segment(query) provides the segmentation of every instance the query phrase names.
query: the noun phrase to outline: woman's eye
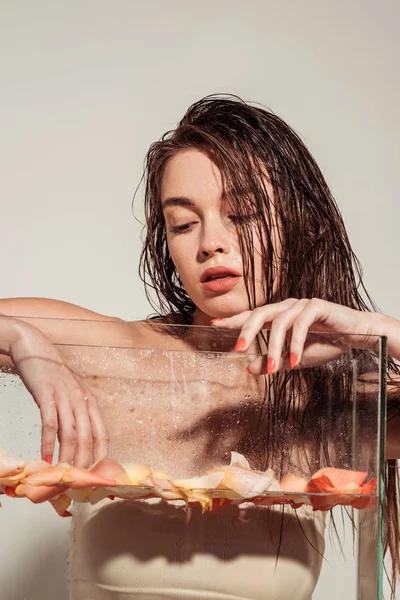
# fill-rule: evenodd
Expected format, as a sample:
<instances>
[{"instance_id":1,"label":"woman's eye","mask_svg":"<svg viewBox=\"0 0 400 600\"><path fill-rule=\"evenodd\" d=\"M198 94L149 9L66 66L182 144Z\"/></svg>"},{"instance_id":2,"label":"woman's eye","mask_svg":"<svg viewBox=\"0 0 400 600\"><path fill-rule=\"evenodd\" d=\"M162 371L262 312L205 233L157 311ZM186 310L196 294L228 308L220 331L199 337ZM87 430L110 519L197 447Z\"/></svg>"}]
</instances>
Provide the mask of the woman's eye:
<instances>
[{"instance_id":1,"label":"woman's eye","mask_svg":"<svg viewBox=\"0 0 400 600\"><path fill-rule=\"evenodd\" d=\"M194 223L187 223L185 224L176 226L172 226L170 230L174 233L184 233L190 230L190 229L193 224Z\"/></svg>"}]
</instances>

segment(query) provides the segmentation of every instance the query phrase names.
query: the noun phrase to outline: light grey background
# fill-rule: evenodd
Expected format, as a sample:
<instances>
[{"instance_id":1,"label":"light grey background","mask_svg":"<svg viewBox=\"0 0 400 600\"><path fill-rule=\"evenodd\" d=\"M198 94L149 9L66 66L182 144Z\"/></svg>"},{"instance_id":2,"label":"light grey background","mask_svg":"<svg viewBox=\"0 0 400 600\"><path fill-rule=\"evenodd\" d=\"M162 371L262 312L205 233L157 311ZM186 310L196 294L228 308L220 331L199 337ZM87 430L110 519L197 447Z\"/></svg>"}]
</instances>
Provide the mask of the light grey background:
<instances>
[{"instance_id":1,"label":"light grey background","mask_svg":"<svg viewBox=\"0 0 400 600\"><path fill-rule=\"evenodd\" d=\"M36 296L63 299L106 314L129 318L144 317L150 312L137 273L141 230L131 213L131 198L141 175L145 150L166 130L174 126L190 103L209 93L228 92L265 104L287 120L302 136L319 162L342 210L355 251L363 263L367 287L384 313L400 318L399 246L399 118L400 94L398 29L400 6L397 0L306 0L302 1L180 0L136 2L132 0L10 1L0 1L0 208L1 297ZM67 548L67 523L55 515L49 506L31 506L28 502L4 500L0 518L0 593L2 600L66 600L67 594L64 576ZM21 406L21 416L34 430L35 409ZM23 453L32 453L34 435L15 442ZM330 598L322 579L316 599ZM140 218L142 196L139 192L135 209ZM339 585L346 581L338 564Z\"/></svg>"}]
</instances>

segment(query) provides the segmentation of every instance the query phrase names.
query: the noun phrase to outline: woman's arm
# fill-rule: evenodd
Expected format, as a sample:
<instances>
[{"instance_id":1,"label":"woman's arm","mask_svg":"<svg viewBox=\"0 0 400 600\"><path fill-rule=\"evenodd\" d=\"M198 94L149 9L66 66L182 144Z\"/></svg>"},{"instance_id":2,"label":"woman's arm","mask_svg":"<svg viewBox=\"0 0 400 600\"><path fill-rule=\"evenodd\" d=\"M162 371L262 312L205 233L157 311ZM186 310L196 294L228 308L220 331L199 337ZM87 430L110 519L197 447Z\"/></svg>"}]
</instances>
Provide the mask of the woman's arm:
<instances>
[{"instance_id":1,"label":"woman's arm","mask_svg":"<svg viewBox=\"0 0 400 600\"><path fill-rule=\"evenodd\" d=\"M288 299L279 303L261 306L251 311L247 311L229 318L219 319L212 322L216 327L240 329L239 342L236 349L246 352L262 328L270 328L267 357L253 359L249 366L249 371L255 375L263 373L271 374L280 369L313 367L324 363L337 357L345 350L327 337L324 344L317 343L319 338L307 337L309 331L326 332L335 332L339 334L346 334L352 347L376 349L376 339L370 336L387 336L388 355L396 360L400 360L400 321L381 314L356 310L323 300L315 299ZM387 458L400 458L400 390L399 379L400 375L388 373L388 415L386 447ZM289 335L290 347L288 354L284 352L285 342Z\"/></svg>"},{"instance_id":2,"label":"woman's arm","mask_svg":"<svg viewBox=\"0 0 400 600\"><path fill-rule=\"evenodd\" d=\"M377 313L362 313L366 315L366 321L370 323L371 334L375 335L386 336L387 338L387 347L388 355L400 361L400 321L391 317Z\"/></svg>"},{"instance_id":3,"label":"woman's arm","mask_svg":"<svg viewBox=\"0 0 400 600\"><path fill-rule=\"evenodd\" d=\"M108 444L108 435L100 414L95 396L76 375L67 367L57 349L49 340L64 342L79 343L82 336L86 336L85 341L95 343L96 327L87 329L83 327L71 328L71 322L67 319L103 320L107 318L77 306L58 301L34 298L0 299L0 365L13 365L41 411L42 431L41 456L45 461L52 462L55 442L57 435L60 441L59 462L66 462L80 466L88 466L93 459L98 460L107 454Z\"/></svg>"}]
</instances>

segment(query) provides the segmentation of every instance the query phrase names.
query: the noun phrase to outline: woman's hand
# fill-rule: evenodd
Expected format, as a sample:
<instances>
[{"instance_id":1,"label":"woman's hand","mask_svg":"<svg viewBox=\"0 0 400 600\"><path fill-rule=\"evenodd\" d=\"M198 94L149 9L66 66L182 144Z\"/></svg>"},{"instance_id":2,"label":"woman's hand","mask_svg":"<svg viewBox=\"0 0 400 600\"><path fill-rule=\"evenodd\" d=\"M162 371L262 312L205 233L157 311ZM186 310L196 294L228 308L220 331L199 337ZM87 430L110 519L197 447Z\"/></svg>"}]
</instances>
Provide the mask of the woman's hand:
<instances>
[{"instance_id":1,"label":"woman's hand","mask_svg":"<svg viewBox=\"0 0 400 600\"><path fill-rule=\"evenodd\" d=\"M56 437L58 436L60 447L58 462L65 462L86 468L93 460L97 461L106 456L108 449L108 435L99 410L95 396L73 372L66 365L57 350L40 331L28 324L13 318L13 336L8 351L17 371L26 387L33 397L40 410L42 425L41 452L42 459L52 462Z\"/></svg>"},{"instance_id":2,"label":"woman's hand","mask_svg":"<svg viewBox=\"0 0 400 600\"><path fill-rule=\"evenodd\" d=\"M360 311L319 299L288 299L279 303L261 306L251 311L247 311L228 318L212 320L213 326L241 329L235 351L247 352L260 330L266 328L270 329L267 353L267 360L259 356L249 364L248 371L253 374L271 374L279 370L291 368L306 368L320 365L338 357L350 348L376 348L377 339L371 336L383 334L380 314ZM329 332L337 333L337 335L323 335ZM349 337L340 335L348 333ZM315 332L308 336L309 331Z\"/></svg>"}]
</instances>

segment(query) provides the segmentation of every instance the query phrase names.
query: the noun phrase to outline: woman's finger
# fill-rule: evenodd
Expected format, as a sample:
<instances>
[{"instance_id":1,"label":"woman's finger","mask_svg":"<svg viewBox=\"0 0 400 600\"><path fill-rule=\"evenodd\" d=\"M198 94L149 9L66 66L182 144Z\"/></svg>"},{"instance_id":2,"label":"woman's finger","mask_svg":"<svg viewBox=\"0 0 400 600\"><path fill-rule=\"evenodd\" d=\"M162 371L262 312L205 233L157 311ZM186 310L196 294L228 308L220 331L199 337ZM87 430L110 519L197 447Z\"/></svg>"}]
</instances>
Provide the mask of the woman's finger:
<instances>
[{"instance_id":1,"label":"woman's finger","mask_svg":"<svg viewBox=\"0 0 400 600\"><path fill-rule=\"evenodd\" d=\"M71 464L73 464L77 443L77 434L73 410L68 393L64 392L58 394L57 405L59 428L59 436L60 448L58 462L65 462Z\"/></svg>"},{"instance_id":2,"label":"woman's finger","mask_svg":"<svg viewBox=\"0 0 400 600\"><path fill-rule=\"evenodd\" d=\"M271 327L274 320L276 318L285 311L299 302L297 299L289 299L285 301L275 304L259 307L250 312L250 315L244 323L240 332L236 349L238 351L246 351L262 329Z\"/></svg>"},{"instance_id":3,"label":"woman's finger","mask_svg":"<svg viewBox=\"0 0 400 600\"><path fill-rule=\"evenodd\" d=\"M88 401L87 399L88 410L91 426L93 445L93 459L95 463L104 458L108 455L109 441L109 435L100 412L95 395L89 390L87 392Z\"/></svg>"},{"instance_id":4,"label":"woman's finger","mask_svg":"<svg viewBox=\"0 0 400 600\"><path fill-rule=\"evenodd\" d=\"M289 298L285 300L277 303L265 305L251 310L247 310L230 317L213 319L211 322L213 326L234 329L238 329L242 328L248 319L257 311L266 311L268 321L269 319L269 315L275 315L298 301L299 299Z\"/></svg>"},{"instance_id":5,"label":"woman's finger","mask_svg":"<svg viewBox=\"0 0 400 600\"><path fill-rule=\"evenodd\" d=\"M312 299L309 302L296 318L293 323L290 345L290 354L292 358L292 367L296 366L301 363L301 359L304 351L304 346L310 327L317 321L319 321L325 317L325 302L317 299Z\"/></svg>"},{"instance_id":6,"label":"woman's finger","mask_svg":"<svg viewBox=\"0 0 400 600\"><path fill-rule=\"evenodd\" d=\"M42 391L39 397L34 399L39 408L40 412L42 425L41 440L41 455L42 459L51 464L53 459L55 444L57 438L58 426L58 417L55 399L55 394L53 390L46 391Z\"/></svg>"},{"instance_id":7,"label":"woman's finger","mask_svg":"<svg viewBox=\"0 0 400 600\"><path fill-rule=\"evenodd\" d=\"M246 368L247 372L251 375L267 375L267 355L260 355L251 361ZM289 370L289 353L285 351L282 354L280 362L280 370Z\"/></svg>"},{"instance_id":8,"label":"woman's finger","mask_svg":"<svg viewBox=\"0 0 400 600\"><path fill-rule=\"evenodd\" d=\"M70 400L73 412L77 437L77 440L73 462L74 465L80 467L88 467L92 461L93 449L91 424L88 411L88 397L86 391L79 386L70 392Z\"/></svg>"},{"instance_id":9,"label":"woman's finger","mask_svg":"<svg viewBox=\"0 0 400 600\"><path fill-rule=\"evenodd\" d=\"M231 329L240 329L246 321L251 315L253 311L248 310L237 314L231 317L221 318L216 318L211 320L211 324L216 327L221 327Z\"/></svg>"},{"instance_id":10,"label":"woman's finger","mask_svg":"<svg viewBox=\"0 0 400 600\"><path fill-rule=\"evenodd\" d=\"M295 320L308 304L311 301L305 298L294 303L287 309L279 314L272 322L268 342L268 357L266 371L267 374L271 374L282 367L281 363L281 359L284 346L288 333ZM295 367L295 362L294 357L291 356L291 362Z\"/></svg>"}]
</instances>

